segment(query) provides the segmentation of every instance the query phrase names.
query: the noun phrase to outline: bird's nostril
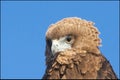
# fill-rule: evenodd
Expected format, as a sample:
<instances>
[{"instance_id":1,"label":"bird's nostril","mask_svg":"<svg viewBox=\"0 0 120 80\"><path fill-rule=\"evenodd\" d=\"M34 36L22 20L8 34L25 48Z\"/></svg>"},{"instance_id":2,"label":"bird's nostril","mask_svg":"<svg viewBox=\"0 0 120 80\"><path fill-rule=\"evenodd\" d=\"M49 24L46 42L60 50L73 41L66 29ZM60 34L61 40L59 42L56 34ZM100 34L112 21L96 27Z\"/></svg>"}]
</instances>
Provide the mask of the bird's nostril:
<instances>
[{"instance_id":1,"label":"bird's nostril","mask_svg":"<svg viewBox=\"0 0 120 80\"><path fill-rule=\"evenodd\" d=\"M58 44L55 45L58 47Z\"/></svg>"}]
</instances>

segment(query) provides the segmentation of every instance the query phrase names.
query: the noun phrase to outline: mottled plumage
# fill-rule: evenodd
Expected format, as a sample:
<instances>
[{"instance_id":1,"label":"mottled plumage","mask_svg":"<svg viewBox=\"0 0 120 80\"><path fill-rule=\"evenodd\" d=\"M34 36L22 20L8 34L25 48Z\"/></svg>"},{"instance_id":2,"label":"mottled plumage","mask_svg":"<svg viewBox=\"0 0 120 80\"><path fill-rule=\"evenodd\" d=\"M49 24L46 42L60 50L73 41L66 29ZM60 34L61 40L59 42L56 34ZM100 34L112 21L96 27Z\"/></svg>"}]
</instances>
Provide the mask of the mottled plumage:
<instances>
[{"instance_id":1,"label":"mottled plumage","mask_svg":"<svg viewBox=\"0 0 120 80\"><path fill-rule=\"evenodd\" d=\"M101 53L98 47L100 46L101 40L99 37L99 32L95 26L94 28L93 22L91 22L74 17L70 17L72 18L66 18L56 23L51 25L46 33L46 67L47 65L46 71L43 77L43 79L117 79L117 78L109 62Z\"/></svg>"}]
</instances>

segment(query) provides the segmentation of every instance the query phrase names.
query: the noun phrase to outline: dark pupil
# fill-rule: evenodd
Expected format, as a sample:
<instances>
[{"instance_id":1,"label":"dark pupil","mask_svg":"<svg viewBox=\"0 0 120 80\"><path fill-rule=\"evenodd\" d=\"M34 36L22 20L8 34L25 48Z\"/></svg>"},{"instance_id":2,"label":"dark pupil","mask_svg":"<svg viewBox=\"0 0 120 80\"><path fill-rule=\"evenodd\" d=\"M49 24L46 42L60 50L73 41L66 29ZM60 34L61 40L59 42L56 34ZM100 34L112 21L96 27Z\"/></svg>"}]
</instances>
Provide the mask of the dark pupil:
<instances>
[{"instance_id":1,"label":"dark pupil","mask_svg":"<svg viewBox=\"0 0 120 80\"><path fill-rule=\"evenodd\" d=\"M69 36L65 39L69 42L71 41L71 36Z\"/></svg>"}]
</instances>

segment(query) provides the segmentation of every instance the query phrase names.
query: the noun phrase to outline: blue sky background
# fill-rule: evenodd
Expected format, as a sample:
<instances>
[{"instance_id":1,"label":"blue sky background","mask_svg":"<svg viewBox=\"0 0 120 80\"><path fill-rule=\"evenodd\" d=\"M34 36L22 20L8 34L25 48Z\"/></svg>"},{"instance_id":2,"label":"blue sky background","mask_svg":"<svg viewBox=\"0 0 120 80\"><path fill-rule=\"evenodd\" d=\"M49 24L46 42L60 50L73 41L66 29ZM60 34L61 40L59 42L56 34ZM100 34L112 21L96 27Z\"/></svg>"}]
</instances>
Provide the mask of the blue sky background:
<instances>
[{"instance_id":1,"label":"blue sky background","mask_svg":"<svg viewBox=\"0 0 120 80\"><path fill-rule=\"evenodd\" d=\"M99 29L101 33L100 36L102 39L102 45L104 46L100 47L101 51L110 62L111 63L118 77L119 75L119 14L118 10L119 4L117 1L70 1L63 2L57 1L38 1L40 2L34 1L22 1L24 2L18 1L14 2L12 1L6 2L8 1L3 1L1 5L1 56L1 60L2 78L21 78L27 78L38 79L42 78L43 75L45 71L45 54L44 56L45 48L45 33L49 25L56 22L61 19L67 17L81 17L81 18L95 22L95 26Z\"/></svg>"}]
</instances>

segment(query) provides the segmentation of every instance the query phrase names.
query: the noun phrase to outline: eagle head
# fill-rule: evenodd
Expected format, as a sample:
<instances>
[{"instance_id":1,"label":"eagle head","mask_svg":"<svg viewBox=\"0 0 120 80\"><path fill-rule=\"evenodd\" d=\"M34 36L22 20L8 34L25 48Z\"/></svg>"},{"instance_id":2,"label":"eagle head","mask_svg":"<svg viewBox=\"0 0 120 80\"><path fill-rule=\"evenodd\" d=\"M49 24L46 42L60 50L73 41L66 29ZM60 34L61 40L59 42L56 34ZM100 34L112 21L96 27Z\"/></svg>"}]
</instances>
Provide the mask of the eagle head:
<instances>
[{"instance_id":1,"label":"eagle head","mask_svg":"<svg viewBox=\"0 0 120 80\"><path fill-rule=\"evenodd\" d=\"M77 49L81 50L84 50L89 52L93 52L94 53L99 54L100 52L98 48L99 44L100 46L101 40L99 37L99 32L97 28L95 26L94 28L94 23L90 21L88 21L75 17L71 17L69 18L65 18L61 20L54 24L50 25L50 26L47 31L46 34L46 55L48 60L52 55L53 57L56 53L60 53L68 50L76 50L74 49L79 50Z\"/></svg>"}]
</instances>

